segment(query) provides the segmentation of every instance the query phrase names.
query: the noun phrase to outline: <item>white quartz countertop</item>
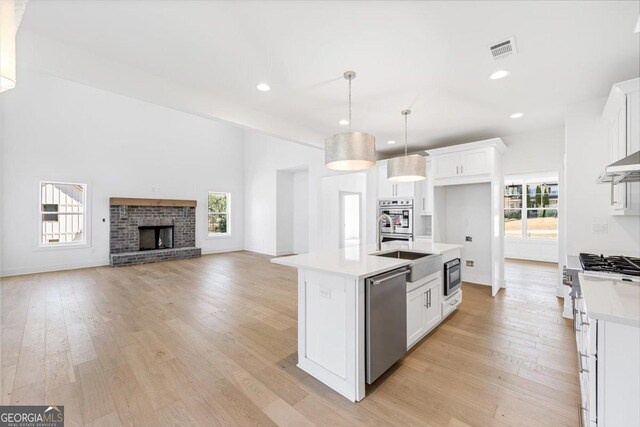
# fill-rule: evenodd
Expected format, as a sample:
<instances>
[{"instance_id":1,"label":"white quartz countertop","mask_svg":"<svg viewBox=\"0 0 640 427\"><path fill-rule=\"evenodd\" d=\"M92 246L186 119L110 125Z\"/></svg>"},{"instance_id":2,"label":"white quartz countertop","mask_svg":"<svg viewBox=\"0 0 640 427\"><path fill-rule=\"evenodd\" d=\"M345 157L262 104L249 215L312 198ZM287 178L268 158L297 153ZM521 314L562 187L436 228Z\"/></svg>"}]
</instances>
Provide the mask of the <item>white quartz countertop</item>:
<instances>
[{"instance_id":1,"label":"white quartz countertop","mask_svg":"<svg viewBox=\"0 0 640 427\"><path fill-rule=\"evenodd\" d=\"M270 262L297 268L331 273L356 278L368 277L379 273L410 264L412 261L375 256L370 254L378 252L375 244L366 246L357 246L340 249L314 252L305 254L273 258ZM463 245L433 243L429 241L417 241L411 242L394 241L382 243L382 252L397 249L435 254L442 254L446 252L462 248Z\"/></svg>"},{"instance_id":2,"label":"white quartz countertop","mask_svg":"<svg viewBox=\"0 0 640 427\"><path fill-rule=\"evenodd\" d=\"M587 313L589 317L633 326L640 327L640 283L590 276L580 272L579 276L582 293L587 309Z\"/></svg>"}]
</instances>

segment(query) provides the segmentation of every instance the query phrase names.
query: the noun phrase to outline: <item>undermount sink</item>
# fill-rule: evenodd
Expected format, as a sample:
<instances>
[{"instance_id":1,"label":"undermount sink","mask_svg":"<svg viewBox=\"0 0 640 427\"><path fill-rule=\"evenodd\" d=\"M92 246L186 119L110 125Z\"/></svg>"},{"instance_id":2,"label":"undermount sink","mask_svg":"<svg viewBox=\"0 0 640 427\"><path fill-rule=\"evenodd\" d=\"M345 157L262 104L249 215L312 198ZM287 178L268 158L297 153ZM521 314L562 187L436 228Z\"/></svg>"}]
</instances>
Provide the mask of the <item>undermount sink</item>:
<instances>
[{"instance_id":1,"label":"undermount sink","mask_svg":"<svg viewBox=\"0 0 640 427\"><path fill-rule=\"evenodd\" d=\"M397 250L396 251L374 254L377 256L381 256L385 257L401 259L406 260L416 260L430 255L432 254L426 253L412 252Z\"/></svg>"},{"instance_id":2,"label":"undermount sink","mask_svg":"<svg viewBox=\"0 0 640 427\"><path fill-rule=\"evenodd\" d=\"M411 272L407 279L408 282L415 282L425 277L442 270L443 268L442 255L420 252L416 252L397 250L381 253L375 253L371 255L412 261L410 265Z\"/></svg>"}]
</instances>

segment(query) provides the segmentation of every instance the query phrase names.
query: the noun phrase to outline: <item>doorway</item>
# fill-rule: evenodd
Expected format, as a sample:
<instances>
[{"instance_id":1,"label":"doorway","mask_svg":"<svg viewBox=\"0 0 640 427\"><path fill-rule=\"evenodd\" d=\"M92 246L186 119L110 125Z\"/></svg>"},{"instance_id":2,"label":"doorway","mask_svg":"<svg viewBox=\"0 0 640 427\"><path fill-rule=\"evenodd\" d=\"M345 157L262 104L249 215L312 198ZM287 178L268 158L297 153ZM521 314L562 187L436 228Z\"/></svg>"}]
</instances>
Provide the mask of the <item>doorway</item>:
<instances>
[{"instance_id":1,"label":"doorway","mask_svg":"<svg viewBox=\"0 0 640 427\"><path fill-rule=\"evenodd\" d=\"M359 246L361 241L361 193L351 192L344 192L340 191L340 219L339 223L340 231L340 248Z\"/></svg>"}]
</instances>

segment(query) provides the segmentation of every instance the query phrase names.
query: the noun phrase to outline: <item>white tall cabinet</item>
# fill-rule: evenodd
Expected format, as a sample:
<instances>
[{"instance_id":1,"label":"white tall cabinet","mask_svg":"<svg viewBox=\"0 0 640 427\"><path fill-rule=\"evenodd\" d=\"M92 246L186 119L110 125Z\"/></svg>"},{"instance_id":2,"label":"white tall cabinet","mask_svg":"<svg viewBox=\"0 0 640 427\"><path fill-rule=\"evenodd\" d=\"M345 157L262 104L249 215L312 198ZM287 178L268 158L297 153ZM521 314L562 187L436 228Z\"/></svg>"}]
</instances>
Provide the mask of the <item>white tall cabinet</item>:
<instances>
[{"instance_id":1,"label":"white tall cabinet","mask_svg":"<svg viewBox=\"0 0 640 427\"><path fill-rule=\"evenodd\" d=\"M452 240L452 242L465 245L464 257L475 250L483 252L490 251L490 260L481 265L471 260L469 264L463 258L462 275L463 281L466 277L472 282L491 285L492 295L496 295L500 288L505 287L504 274L504 256L503 185L502 154L507 147L499 137L487 140L428 150L431 162L433 185L435 189L433 201L433 238L435 242ZM459 228L464 224L451 224L447 210L447 188L468 184L490 184L490 197L477 203L483 203L482 208L490 211L482 231L490 230L490 236L487 232L486 242L475 242L462 236L462 241L457 241L446 235L446 229ZM464 205L467 201L455 200L456 204ZM471 247L479 244L483 246ZM455 193L453 188L450 193Z\"/></svg>"},{"instance_id":2,"label":"white tall cabinet","mask_svg":"<svg viewBox=\"0 0 640 427\"><path fill-rule=\"evenodd\" d=\"M609 122L610 164L640 150L640 79L637 78L613 85L603 112L603 118ZM611 215L640 215L640 183L623 183L611 186Z\"/></svg>"}]
</instances>

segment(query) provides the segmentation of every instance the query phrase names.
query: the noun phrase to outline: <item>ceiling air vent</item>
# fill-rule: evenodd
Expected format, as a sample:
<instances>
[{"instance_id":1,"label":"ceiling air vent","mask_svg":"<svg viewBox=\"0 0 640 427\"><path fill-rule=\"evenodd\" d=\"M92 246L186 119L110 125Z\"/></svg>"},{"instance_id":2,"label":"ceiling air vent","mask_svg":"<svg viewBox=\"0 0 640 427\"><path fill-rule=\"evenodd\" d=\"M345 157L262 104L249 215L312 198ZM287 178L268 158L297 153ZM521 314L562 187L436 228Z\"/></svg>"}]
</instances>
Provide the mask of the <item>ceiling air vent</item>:
<instances>
[{"instance_id":1,"label":"ceiling air vent","mask_svg":"<svg viewBox=\"0 0 640 427\"><path fill-rule=\"evenodd\" d=\"M490 50L492 58L497 59L506 57L512 54L517 54L517 50L514 37L512 37L507 40L500 42L490 46Z\"/></svg>"}]
</instances>

